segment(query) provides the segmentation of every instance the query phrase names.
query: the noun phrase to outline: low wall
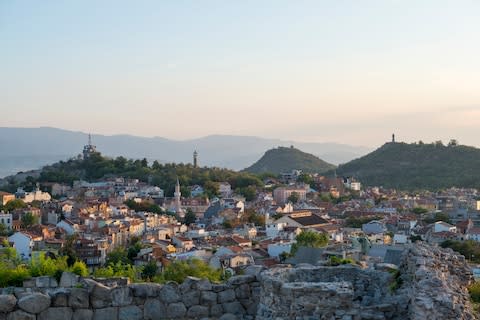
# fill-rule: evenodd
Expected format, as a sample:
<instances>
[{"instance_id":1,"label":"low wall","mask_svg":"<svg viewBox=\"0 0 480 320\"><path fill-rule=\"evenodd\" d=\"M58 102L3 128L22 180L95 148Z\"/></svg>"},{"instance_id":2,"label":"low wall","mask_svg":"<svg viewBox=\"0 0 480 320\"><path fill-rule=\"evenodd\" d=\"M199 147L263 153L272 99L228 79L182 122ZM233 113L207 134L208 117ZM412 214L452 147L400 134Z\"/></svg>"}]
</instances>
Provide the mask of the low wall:
<instances>
[{"instance_id":1,"label":"low wall","mask_svg":"<svg viewBox=\"0 0 480 320\"><path fill-rule=\"evenodd\" d=\"M126 279L82 279L70 273L64 272L59 282L49 277L40 277L25 281L22 288L2 288L0 296L0 320L92 320L189 319L214 319L229 320L238 319L279 320L283 319L376 320L392 319L431 320L448 319L471 320L475 319L467 288L474 281L464 257L450 251L420 243L407 246L403 254L399 277L381 270L366 270L350 265L334 267L304 265L293 268L286 266L262 271L254 266L246 270L247 274L233 277L223 284L213 284L206 280L188 278L183 284L169 283L165 284L143 283L129 284Z\"/></svg>"},{"instance_id":2,"label":"low wall","mask_svg":"<svg viewBox=\"0 0 480 320\"><path fill-rule=\"evenodd\" d=\"M68 273L64 273L60 282L63 286L59 287L55 279L48 277L41 277L30 280L25 283L28 287L16 288L4 288L0 300L0 319L15 320L129 320L152 319L191 319L214 318L234 319L236 318L253 319L257 311L260 291L260 285L255 275L244 275L232 277L224 284L213 284L206 280L190 278L180 285L173 283L168 283L163 285L151 283L139 283L109 287L92 279L80 279L76 276Z\"/></svg>"}]
</instances>

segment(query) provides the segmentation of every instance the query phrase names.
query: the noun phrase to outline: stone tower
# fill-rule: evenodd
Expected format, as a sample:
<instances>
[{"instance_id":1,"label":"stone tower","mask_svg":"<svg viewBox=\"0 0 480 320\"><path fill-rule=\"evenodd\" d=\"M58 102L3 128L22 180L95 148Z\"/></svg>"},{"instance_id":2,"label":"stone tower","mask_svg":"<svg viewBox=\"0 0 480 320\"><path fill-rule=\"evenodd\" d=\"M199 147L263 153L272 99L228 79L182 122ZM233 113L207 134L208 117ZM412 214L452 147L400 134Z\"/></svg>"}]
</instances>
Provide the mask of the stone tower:
<instances>
[{"instance_id":1,"label":"stone tower","mask_svg":"<svg viewBox=\"0 0 480 320\"><path fill-rule=\"evenodd\" d=\"M198 166L198 152L195 150L193 154L193 164L194 168L197 168Z\"/></svg>"},{"instance_id":2,"label":"stone tower","mask_svg":"<svg viewBox=\"0 0 480 320\"><path fill-rule=\"evenodd\" d=\"M395 135L393 132L392 137L392 143L395 143Z\"/></svg>"}]
</instances>

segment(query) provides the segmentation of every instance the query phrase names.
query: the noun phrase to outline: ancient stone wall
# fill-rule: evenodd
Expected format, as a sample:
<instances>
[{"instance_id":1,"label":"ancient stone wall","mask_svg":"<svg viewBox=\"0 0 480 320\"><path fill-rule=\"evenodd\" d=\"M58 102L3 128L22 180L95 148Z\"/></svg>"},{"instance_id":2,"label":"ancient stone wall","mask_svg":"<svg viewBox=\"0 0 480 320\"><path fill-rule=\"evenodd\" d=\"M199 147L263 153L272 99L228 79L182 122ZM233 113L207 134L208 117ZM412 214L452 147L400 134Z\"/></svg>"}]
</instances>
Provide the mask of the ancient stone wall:
<instances>
[{"instance_id":1,"label":"ancient stone wall","mask_svg":"<svg viewBox=\"0 0 480 320\"><path fill-rule=\"evenodd\" d=\"M90 279L80 279L76 276L68 273L64 273L60 282L61 288L55 279L48 277L41 277L30 280L25 283L28 287L16 288L4 288L0 298L0 319L15 320L127 320L154 319L188 319L219 318L230 319L234 318L253 319L257 311L260 291L260 285L255 275L243 275L233 277L223 284L213 284L208 281L189 277L183 284L170 283L163 285L151 283L139 283L109 287L97 281ZM109 284L114 285L110 279Z\"/></svg>"},{"instance_id":2,"label":"ancient stone wall","mask_svg":"<svg viewBox=\"0 0 480 320\"><path fill-rule=\"evenodd\" d=\"M467 287L473 280L472 274L463 257L450 250L446 250L420 243L408 246L403 254L399 275L379 269L367 270L348 265L335 267L304 265L293 268L287 266L264 270L253 267L247 270L247 274L233 277L223 284L213 284L206 280L188 278L183 284L170 283L162 285L151 283L128 284L125 279L84 279L64 271L59 282L49 277L40 277L25 281L22 288L3 288L0 292L0 320L81 320L199 319L238 319L279 320L283 319L374 320L399 319L424 320L457 319L470 320L475 318L469 298Z\"/></svg>"}]
</instances>

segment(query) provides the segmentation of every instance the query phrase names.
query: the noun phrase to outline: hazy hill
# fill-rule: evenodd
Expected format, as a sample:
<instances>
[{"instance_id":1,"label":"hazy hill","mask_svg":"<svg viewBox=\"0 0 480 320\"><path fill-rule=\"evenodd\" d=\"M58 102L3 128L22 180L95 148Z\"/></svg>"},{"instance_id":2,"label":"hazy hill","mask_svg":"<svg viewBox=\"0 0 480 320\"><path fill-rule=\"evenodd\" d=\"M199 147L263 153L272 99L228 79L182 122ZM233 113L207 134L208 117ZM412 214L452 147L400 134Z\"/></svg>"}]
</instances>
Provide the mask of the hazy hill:
<instances>
[{"instance_id":1,"label":"hazy hill","mask_svg":"<svg viewBox=\"0 0 480 320\"><path fill-rule=\"evenodd\" d=\"M444 146L440 144L422 144L388 143L378 149L360 158L339 166L337 170L337 175L352 176L360 179L363 184L406 189L428 188L432 189L445 188L454 186L461 187L480 187L480 149L466 146Z\"/></svg>"},{"instance_id":2,"label":"hazy hill","mask_svg":"<svg viewBox=\"0 0 480 320\"><path fill-rule=\"evenodd\" d=\"M197 139L178 141L157 137L149 138L126 135L107 136L103 135L92 135L93 143L102 154L110 157L123 156L136 159L145 157L150 161L185 163L192 162L192 154L195 149L199 152L199 165L224 167L236 170L244 168L260 158L264 151L277 146L288 146L292 144L299 148L322 158L332 163L343 163L367 153L370 149L363 147L359 147L330 143L300 143L296 142L245 136L214 135ZM0 177L18 172L37 168L61 160L65 160L80 154L89 137L87 133L42 127L43 128L0 128Z\"/></svg>"},{"instance_id":3,"label":"hazy hill","mask_svg":"<svg viewBox=\"0 0 480 320\"><path fill-rule=\"evenodd\" d=\"M267 151L260 159L251 166L245 169L245 171L253 173L260 173L267 172L279 174L279 173L290 172L295 169L300 169L307 173L322 173L335 168L335 166L326 162L311 154L303 152L293 147L279 147Z\"/></svg>"}]
</instances>

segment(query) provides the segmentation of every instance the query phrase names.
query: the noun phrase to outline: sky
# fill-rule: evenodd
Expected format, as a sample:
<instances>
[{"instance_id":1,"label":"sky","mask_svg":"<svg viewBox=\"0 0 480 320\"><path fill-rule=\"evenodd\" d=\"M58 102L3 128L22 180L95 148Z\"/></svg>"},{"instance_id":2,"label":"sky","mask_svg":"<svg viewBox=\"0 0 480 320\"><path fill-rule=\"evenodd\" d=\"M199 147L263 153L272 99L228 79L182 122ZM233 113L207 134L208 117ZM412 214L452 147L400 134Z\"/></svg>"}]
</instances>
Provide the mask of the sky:
<instances>
[{"instance_id":1,"label":"sky","mask_svg":"<svg viewBox=\"0 0 480 320\"><path fill-rule=\"evenodd\" d=\"M480 1L470 0L366 0L304 1L262 0L122 1L118 0L32 1L0 1L0 127L32 127L47 126L100 134L125 134L183 139L195 138L213 134L245 135L313 142L334 142L375 147L390 139L392 133L405 142L457 139L462 144L479 146L480 106Z\"/></svg>"}]
</instances>

